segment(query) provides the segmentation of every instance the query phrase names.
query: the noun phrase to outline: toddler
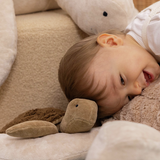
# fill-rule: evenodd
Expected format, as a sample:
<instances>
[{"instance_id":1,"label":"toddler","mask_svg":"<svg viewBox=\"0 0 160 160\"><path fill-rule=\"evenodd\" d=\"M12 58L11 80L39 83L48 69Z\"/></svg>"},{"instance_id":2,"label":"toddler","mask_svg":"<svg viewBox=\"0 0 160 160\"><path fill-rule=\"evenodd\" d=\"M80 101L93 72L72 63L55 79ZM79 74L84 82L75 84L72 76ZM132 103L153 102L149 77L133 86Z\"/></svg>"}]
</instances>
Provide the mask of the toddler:
<instances>
[{"instance_id":1,"label":"toddler","mask_svg":"<svg viewBox=\"0 0 160 160\"><path fill-rule=\"evenodd\" d=\"M160 7L158 8L160 5L160 2L157 2L138 14L132 22L126 29L125 33L117 31L109 31L109 32L91 36L79 42L72 46L64 56L61 61L59 68L59 80L61 87L69 101L75 98L85 98L93 100L97 103L99 107L98 112L98 117L101 118L111 115L118 111L135 96L141 94L142 90L146 88L150 83L154 81L159 77L160 73L160 68L157 62L160 62L159 56L160 54L160 44L159 39L160 33L160 29L156 30L160 24Z\"/></svg>"}]
</instances>

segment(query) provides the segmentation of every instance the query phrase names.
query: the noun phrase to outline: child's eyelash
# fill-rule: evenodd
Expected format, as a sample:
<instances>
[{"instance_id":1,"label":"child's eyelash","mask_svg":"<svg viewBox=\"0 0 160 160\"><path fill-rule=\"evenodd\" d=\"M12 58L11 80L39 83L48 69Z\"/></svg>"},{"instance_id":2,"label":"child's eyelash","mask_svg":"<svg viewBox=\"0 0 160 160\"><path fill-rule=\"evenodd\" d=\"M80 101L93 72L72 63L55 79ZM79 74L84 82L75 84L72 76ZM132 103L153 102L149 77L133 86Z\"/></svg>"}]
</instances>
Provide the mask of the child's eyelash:
<instances>
[{"instance_id":1,"label":"child's eyelash","mask_svg":"<svg viewBox=\"0 0 160 160\"><path fill-rule=\"evenodd\" d=\"M132 99L129 95L128 98L130 102Z\"/></svg>"},{"instance_id":2,"label":"child's eyelash","mask_svg":"<svg viewBox=\"0 0 160 160\"><path fill-rule=\"evenodd\" d=\"M121 75L120 76L120 81L122 85L125 85L125 82Z\"/></svg>"}]
</instances>

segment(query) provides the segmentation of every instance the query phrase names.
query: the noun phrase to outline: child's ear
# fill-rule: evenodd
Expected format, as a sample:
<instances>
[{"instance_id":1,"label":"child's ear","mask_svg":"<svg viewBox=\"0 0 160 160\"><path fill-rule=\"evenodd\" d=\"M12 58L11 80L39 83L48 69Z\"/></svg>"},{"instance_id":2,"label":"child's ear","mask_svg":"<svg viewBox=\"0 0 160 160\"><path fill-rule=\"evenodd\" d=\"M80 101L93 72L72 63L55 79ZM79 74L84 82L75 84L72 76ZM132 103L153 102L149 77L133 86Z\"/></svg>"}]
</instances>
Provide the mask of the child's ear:
<instances>
[{"instance_id":1,"label":"child's ear","mask_svg":"<svg viewBox=\"0 0 160 160\"><path fill-rule=\"evenodd\" d=\"M123 39L122 38L115 35L104 33L100 35L97 37L97 42L100 46L104 47L107 46L111 47L114 46L118 46L123 45Z\"/></svg>"}]
</instances>

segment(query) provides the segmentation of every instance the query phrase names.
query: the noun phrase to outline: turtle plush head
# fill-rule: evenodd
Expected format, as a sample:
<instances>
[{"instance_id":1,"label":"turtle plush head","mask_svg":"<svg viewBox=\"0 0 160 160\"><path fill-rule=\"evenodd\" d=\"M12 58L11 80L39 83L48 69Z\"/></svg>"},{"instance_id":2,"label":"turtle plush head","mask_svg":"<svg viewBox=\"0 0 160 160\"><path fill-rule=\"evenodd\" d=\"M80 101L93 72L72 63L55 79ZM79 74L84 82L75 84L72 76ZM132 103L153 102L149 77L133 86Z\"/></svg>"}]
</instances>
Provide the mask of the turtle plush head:
<instances>
[{"instance_id":1,"label":"turtle plush head","mask_svg":"<svg viewBox=\"0 0 160 160\"><path fill-rule=\"evenodd\" d=\"M60 125L60 129L62 132L69 133L73 133L89 131L94 125L97 119L97 115L98 109L97 104L93 101L85 99L81 99L77 98L73 100L68 104L68 106L65 115Z\"/></svg>"}]
</instances>

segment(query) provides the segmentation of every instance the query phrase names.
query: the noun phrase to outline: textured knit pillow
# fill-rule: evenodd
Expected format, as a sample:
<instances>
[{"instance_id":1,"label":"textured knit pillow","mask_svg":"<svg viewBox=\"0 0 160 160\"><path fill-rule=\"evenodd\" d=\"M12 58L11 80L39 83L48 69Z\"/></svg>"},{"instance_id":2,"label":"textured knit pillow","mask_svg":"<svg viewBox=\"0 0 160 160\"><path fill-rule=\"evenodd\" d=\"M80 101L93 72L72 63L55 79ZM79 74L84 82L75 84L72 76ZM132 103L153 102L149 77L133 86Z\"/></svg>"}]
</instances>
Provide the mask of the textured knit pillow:
<instances>
[{"instance_id":1,"label":"textured knit pillow","mask_svg":"<svg viewBox=\"0 0 160 160\"><path fill-rule=\"evenodd\" d=\"M4 81L5 81L9 74L13 63L15 59L17 51L17 34L15 20L15 15L14 11L13 2L12 0L1 0L0 3L0 85L2 85Z\"/></svg>"}]
</instances>

